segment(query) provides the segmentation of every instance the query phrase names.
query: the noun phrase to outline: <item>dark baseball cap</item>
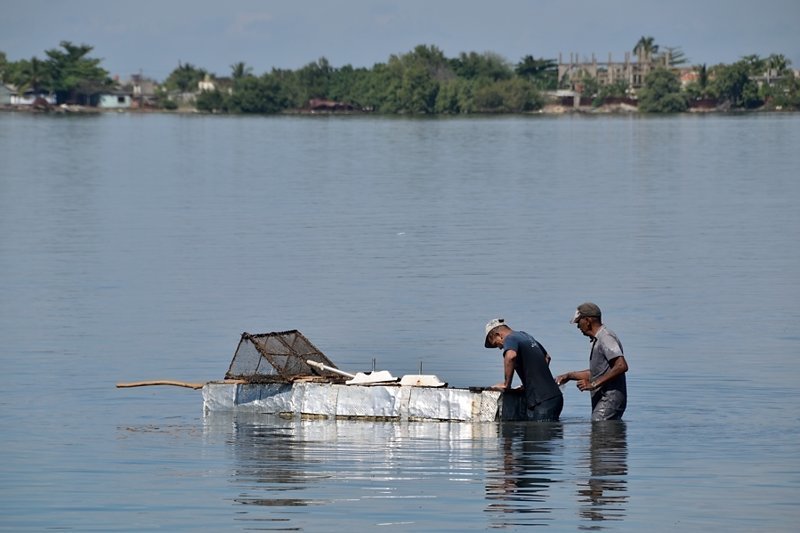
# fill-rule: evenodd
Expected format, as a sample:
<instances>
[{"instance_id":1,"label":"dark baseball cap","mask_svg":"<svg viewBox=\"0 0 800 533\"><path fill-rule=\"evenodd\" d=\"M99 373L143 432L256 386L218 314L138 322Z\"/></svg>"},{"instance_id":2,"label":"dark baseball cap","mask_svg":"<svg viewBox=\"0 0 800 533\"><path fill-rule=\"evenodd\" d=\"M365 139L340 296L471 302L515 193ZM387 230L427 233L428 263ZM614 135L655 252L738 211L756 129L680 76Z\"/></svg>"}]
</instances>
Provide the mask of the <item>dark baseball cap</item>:
<instances>
[{"instance_id":1,"label":"dark baseball cap","mask_svg":"<svg viewBox=\"0 0 800 533\"><path fill-rule=\"evenodd\" d=\"M580 318L587 317L594 317L601 318L601 311L599 307L595 304L591 302L585 302L578 306L574 315L570 322L571 323L576 323Z\"/></svg>"}]
</instances>

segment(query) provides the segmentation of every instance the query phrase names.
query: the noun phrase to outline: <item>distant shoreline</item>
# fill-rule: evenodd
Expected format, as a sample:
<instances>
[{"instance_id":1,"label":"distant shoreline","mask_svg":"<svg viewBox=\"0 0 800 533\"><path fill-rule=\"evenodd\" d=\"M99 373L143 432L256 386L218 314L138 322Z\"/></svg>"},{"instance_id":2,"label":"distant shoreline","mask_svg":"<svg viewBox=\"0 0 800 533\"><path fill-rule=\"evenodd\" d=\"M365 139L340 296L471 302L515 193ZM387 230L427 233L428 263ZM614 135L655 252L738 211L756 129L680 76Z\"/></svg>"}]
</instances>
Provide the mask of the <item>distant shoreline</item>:
<instances>
[{"instance_id":1,"label":"distant shoreline","mask_svg":"<svg viewBox=\"0 0 800 533\"><path fill-rule=\"evenodd\" d=\"M147 114L221 116L374 116L423 118L428 117L477 117L500 116L530 116L545 115L549 116L570 115L652 115L654 114L640 112L637 107L624 104L605 104L597 106L588 106L570 107L557 104L547 104L540 110L525 112L453 114L388 114L360 111L319 111L303 109L287 110L277 113L268 114L252 113L212 113L188 108L171 110L163 109L120 108L112 109L73 105L56 106L46 109L25 105L0 105L0 112L48 115L86 115L115 114ZM697 108L691 109L671 115L724 114L793 113L799 111L764 107L753 109Z\"/></svg>"}]
</instances>

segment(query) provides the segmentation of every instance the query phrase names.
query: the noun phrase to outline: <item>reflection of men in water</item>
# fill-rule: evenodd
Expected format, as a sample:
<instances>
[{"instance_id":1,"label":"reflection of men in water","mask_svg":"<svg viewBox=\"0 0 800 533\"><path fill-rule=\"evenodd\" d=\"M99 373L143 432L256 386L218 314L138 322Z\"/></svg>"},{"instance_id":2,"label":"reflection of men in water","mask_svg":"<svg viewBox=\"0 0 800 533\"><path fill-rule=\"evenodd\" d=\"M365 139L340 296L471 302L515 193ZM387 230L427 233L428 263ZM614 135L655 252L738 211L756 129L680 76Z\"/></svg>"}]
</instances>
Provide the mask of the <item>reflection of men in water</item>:
<instances>
[{"instance_id":1,"label":"reflection of men in water","mask_svg":"<svg viewBox=\"0 0 800 533\"><path fill-rule=\"evenodd\" d=\"M571 380L578 381L577 386L582 391L590 391L592 403L592 421L621 419L627 405L626 373L628 369L621 344L615 333L603 325L599 307L590 302L579 305L570 323L575 323L580 331L591 340L590 369L569 372L558 376L556 380L559 385Z\"/></svg>"},{"instance_id":2,"label":"reflection of men in water","mask_svg":"<svg viewBox=\"0 0 800 533\"><path fill-rule=\"evenodd\" d=\"M549 368L550 357L544 348L530 335L522 331L514 331L500 318L491 320L485 327L485 348L498 348L503 351L504 367L504 382L494 386L501 390L510 390L515 372L519 375L525 394L529 418L538 421L557 421L563 408L563 396Z\"/></svg>"},{"instance_id":3,"label":"reflection of men in water","mask_svg":"<svg viewBox=\"0 0 800 533\"><path fill-rule=\"evenodd\" d=\"M589 453L590 476L585 487L578 489L579 500L581 505L580 516L591 520L618 520L624 517L627 500L627 446L625 422L618 420L616 421L604 421L592 423Z\"/></svg>"},{"instance_id":4,"label":"reflection of men in water","mask_svg":"<svg viewBox=\"0 0 800 533\"><path fill-rule=\"evenodd\" d=\"M563 439L563 426L559 423L504 423L500 425L503 458L502 471L490 472L486 482L487 512L500 513L493 522L492 527L504 527L518 525L547 525L552 519L552 507L545 506L551 484L561 476L561 465L554 450L562 445L555 441Z\"/></svg>"}]
</instances>

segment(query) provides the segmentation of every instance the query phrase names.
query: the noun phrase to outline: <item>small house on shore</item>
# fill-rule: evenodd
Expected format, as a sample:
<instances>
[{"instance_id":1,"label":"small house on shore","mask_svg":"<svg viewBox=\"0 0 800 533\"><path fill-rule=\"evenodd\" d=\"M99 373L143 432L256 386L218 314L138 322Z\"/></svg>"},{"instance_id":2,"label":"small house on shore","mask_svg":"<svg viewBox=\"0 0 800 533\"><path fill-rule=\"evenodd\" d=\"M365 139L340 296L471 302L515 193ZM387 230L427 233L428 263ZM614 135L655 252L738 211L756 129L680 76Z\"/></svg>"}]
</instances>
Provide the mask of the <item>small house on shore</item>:
<instances>
[{"instance_id":1,"label":"small house on shore","mask_svg":"<svg viewBox=\"0 0 800 533\"><path fill-rule=\"evenodd\" d=\"M16 94L16 91L4 84L0 84L0 106L11 105L11 96Z\"/></svg>"},{"instance_id":2,"label":"small house on shore","mask_svg":"<svg viewBox=\"0 0 800 533\"><path fill-rule=\"evenodd\" d=\"M132 104L132 97L129 92L119 91L112 91L114 92L101 93L98 98L97 107L101 109L129 109Z\"/></svg>"},{"instance_id":3,"label":"small house on shore","mask_svg":"<svg viewBox=\"0 0 800 533\"><path fill-rule=\"evenodd\" d=\"M25 106L32 106L38 103L53 106L56 102L56 96L40 90L28 89L20 93L14 85L8 84L0 84L0 105Z\"/></svg>"}]
</instances>

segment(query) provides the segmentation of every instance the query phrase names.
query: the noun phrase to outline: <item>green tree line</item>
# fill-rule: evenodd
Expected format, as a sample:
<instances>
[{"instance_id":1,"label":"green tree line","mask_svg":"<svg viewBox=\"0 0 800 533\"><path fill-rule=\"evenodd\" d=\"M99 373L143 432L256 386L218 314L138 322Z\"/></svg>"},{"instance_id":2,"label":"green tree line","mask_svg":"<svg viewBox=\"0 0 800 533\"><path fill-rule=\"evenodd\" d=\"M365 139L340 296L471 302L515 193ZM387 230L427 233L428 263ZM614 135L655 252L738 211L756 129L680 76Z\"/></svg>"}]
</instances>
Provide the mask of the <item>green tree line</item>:
<instances>
[{"instance_id":1,"label":"green tree line","mask_svg":"<svg viewBox=\"0 0 800 533\"><path fill-rule=\"evenodd\" d=\"M217 78L202 67L180 62L161 85L162 105L176 107L174 96L180 93L196 93L199 81L210 77L216 88L196 95L194 104L200 111L230 113L275 113L306 108L313 98L342 102L356 109L386 114L415 114L523 113L541 109L545 102L544 92L571 86L572 80L558 78L558 66L555 60L526 55L514 65L496 53L463 53L449 59L437 46L419 45L408 53L394 55L370 68L334 67L323 57L296 70L274 69L257 76L244 62L233 63L229 77ZM789 109L800 109L800 87L790 68L790 61L778 53L763 59L752 54L731 65L695 66L696 80L683 88L675 68L689 61L678 47L659 47L652 37L641 37L633 48L639 62L653 66L636 95L642 112L681 112L701 101L736 109L752 109L767 105ZM59 103L77 101L83 95L114 87L106 71L100 67L101 60L88 57L93 47L62 41L59 49L46 50L46 59L11 61L0 51L0 77L3 82L56 95ZM600 85L596 79L586 75L579 81L583 95L592 97L598 106L607 100L631 95L630 87L621 79L610 85Z\"/></svg>"},{"instance_id":2,"label":"green tree line","mask_svg":"<svg viewBox=\"0 0 800 533\"><path fill-rule=\"evenodd\" d=\"M0 78L2 82L14 84L21 93L30 89L36 94L46 93L55 95L57 103L82 103L82 99L103 90L110 90L114 85L107 71L100 66L101 59L87 57L94 47L84 44L76 45L69 41L62 41L59 48L44 51L47 59L32 58L12 62L8 61L5 53L0 52Z\"/></svg>"},{"instance_id":3,"label":"green tree line","mask_svg":"<svg viewBox=\"0 0 800 533\"><path fill-rule=\"evenodd\" d=\"M644 81L644 86L638 92L639 109L644 112L681 112L686 110L695 102L708 101L733 109L753 109L760 108L768 103L772 108L800 110L800 83L789 68L790 61L780 54L774 54L765 59L754 55L747 56L730 65L721 64L710 68L704 65L694 66L695 79L684 88L674 71L667 68L657 68L647 75Z\"/></svg>"},{"instance_id":4,"label":"green tree line","mask_svg":"<svg viewBox=\"0 0 800 533\"><path fill-rule=\"evenodd\" d=\"M520 113L540 109L544 103L542 91L557 88L557 66L555 61L526 56L516 66L494 53L461 53L458 57L448 58L435 46L419 45L406 54L392 55L386 63L379 63L370 68L355 68L349 65L336 69L323 57L296 70L276 69L257 77L242 63L231 65L232 86L199 93L195 103L199 110L237 113L273 113L306 107L311 99L321 99L347 103L355 108L386 114ZM172 72L165 83L167 89L177 89L184 74L180 68ZM207 73L202 69L195 68L194 78L200 79Z\"/></svg>"}]
</instances>

